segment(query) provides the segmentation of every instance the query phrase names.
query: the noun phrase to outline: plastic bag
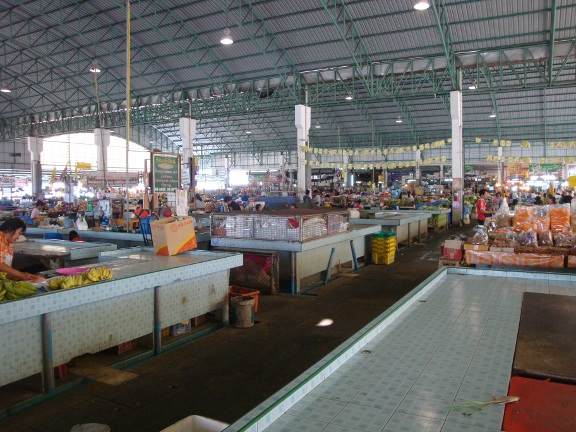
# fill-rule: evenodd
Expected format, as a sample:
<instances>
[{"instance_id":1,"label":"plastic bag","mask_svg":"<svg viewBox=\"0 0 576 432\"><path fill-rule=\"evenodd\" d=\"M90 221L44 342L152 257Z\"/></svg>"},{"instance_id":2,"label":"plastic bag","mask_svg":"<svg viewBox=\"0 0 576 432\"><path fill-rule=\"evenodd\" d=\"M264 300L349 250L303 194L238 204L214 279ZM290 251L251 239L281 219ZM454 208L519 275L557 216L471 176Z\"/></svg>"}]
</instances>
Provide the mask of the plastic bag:
<instances>
[{"instance_id":1,"label":"plastic bag","mask_svg":"<svg viewBox=\"0 0 576 432\"><path fill-rule=\"evenodd\" d=\"M567 205L560 205L550 206L550 227L553 232L561 232L570 227L571 220L570 217L570 206L566 204Z\"/></svg>"},{"instance_id":2,"label":"plastic bag","mask_svg":"<svg viewBox=\"0 0 576 432\"><path fill-rule=\"evenodd\" d=\"M497 214L493 217L494 223L495 221L496 228L506 228L510 226L511 224L511 219L509 215L510 214Z\"/></svg>"},{"instance_id":3,"label":"plastic bag","mask_svg":"<svg viewBox=\"0 0 576 432\"><path fill-rule=\"evenodd\" d=\"M550 225L549 206L542 206L540 207L534 207L532 211L532 217L534 229L538 232L543 231L550 230Z\"/></svg>"},{"instance_id":4,"label":"plastic bag","mask_svg":"<svg viewBox=\"0 0 576 432\"><path fill-rule=\"evenodd\" d=\"M554 235L554 240L555 246L560 247L572 247L573 245L571 236L563 233L557 233L555 234Z\"/></svg>"},{"instance_id":5,"label":"plastic bag","mask_svg":"<svg viewBox=\"0 0 576 432\"><path fill-rule=\"evenodd\" d=\"M553 246L554 244L552 234L553 233L549 230L541 230L543 231L538 231L538 246Z\"/></svg>"},{"instance_id":6,"label":"plastic bag","mask_svg":"<svg viewBox=\"0 0 576 432\"><path fill-rule=\"evenodd\" d=\"M518 231L528 231L532 229L534 224L532 213L532 208L523 206L517 206L515 210L514 221L514 229Z\"/></svg>"},{"instance_id":7,"label":"plastic bag","mask_svg":"<svg viewBox=\"0 0 576 432\"><path fill-rule=\"evenodd\" d=\"M506 200L503 200L503 201L498 209L496 213L496 215L504 215L509 216L510 213L508 204Z\"/></svg>"},{"instance_id":8,"label":"plastic bag","mask_svg":"<svg viewBox=\"0 0 576 432\"><path fill-rule=\"evenodd\" d=\"M489 243L489 237L487 232L483 231L477 231L473 237L471 241L471 244L478 245L488 245Z\"/></svg>"},{"instance_id":9,"label":"plastic bag","mask_svg":"<svg viewBox=\"0 0 576 432\"><path fill-rule=\"evenodd\" d=\"M530 246L537 247L538 245L538 240L537 233L533 230L529 230L521 233L519 237L519 244L522 246Z\"/></svg>"},{"instance_id":10,"label":"plastic bag","mask_svg":"<svg viewBox=\"0 0 576 432\"><path fill-rule=\"evenodd\" d=\"M76 221L76 226L77 230L88 230L88 225L84 217L79 215Z\"/></svg>"}]
</instances>

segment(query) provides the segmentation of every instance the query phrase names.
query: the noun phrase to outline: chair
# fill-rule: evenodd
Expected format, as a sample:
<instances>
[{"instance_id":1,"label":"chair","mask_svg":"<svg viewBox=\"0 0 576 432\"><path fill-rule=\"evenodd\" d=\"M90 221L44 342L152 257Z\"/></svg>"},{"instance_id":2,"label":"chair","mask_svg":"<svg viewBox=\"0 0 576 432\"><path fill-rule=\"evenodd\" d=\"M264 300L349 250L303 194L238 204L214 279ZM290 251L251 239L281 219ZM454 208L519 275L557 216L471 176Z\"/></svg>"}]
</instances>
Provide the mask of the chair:
<instances>
[{"instance_id":1,"label":"chair","mask_svg":"<svg viewBox=\"0 0 576 432\"><path fill-rule=\"evenodd\" d=\"M63 234L59 233L55 233L49 232L50 233L45 233L43 238L46 239L54 239L63 240Z\"/></svg>"},{"instance_id":2,"label":"chair","mask_svg":"<svg viewBox=\"0 0 576 432\"><path fill-rule=\"evenodd\" d=\"M153 245L150 227L150 217L146 217L146 218L139 219L139 229L143 236L145 246L151 246Z\"/></svg>"}]
</instances>

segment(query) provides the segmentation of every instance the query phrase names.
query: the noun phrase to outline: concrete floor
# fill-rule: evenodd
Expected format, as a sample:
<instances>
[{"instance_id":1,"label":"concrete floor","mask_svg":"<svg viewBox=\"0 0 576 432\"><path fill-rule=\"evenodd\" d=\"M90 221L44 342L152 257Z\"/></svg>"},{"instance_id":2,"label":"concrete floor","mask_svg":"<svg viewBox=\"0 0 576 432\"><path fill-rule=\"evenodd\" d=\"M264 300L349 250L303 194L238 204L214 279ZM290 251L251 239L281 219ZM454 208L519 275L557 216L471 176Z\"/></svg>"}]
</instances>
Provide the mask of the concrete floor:
<instances>
[{"instance_id":1,"label":"concrete floor","mask_svg":"<svg viewBox=\"0 0 576 432\"><path fill-rule=\"evenodd\" d=\"M100 423L109 425L113 431L158 431L189 415L196 414L232 423L314 364L430 275L438 268L440 242L449 236L462 232L471 233L471 228L454 228L446 232L432 233L428 240L397 252L395 264L387 266L366 266L356 272L335 278L328 284L312 291L307 295L290 295L260 296L258 323L250 329L225 328L199 340L145 361L127 370L138 375L135 379L116 386L95 382L87 383L32 407L10 415L0 421L0 431L65 432L77 424ZM333 319L334 323L326 327L316 327L317 322L325 318ZM69 375L75 370L69 367Z\"/></svg>"}]
</instances>

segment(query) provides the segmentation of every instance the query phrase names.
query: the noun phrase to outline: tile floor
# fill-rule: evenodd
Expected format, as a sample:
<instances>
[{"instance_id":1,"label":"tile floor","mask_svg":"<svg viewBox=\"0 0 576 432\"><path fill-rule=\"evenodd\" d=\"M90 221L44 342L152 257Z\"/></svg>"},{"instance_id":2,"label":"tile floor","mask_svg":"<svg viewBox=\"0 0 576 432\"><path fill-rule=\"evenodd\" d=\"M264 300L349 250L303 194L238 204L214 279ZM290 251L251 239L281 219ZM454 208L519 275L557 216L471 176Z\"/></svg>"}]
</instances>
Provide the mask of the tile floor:
<instances>
[{"instance_id":1,"label":"tile floor","mask_svg":"<svg viewBox=\"0 0 576 432\"><path fill-rule=\"evenodd\" d=\"M472 401L487 401L495 397L506 396L517 335L523 291L576 296L576 281L571 281L570 276L532 279L528 273L509 275L467 271L466 274L448 273L412 303L390 323L332 373L326 372L318 385L301 398L289 397L291 408L273 409L270 415L246 428L233 425L229 430L240 430L276 432L351 432L355 431L432 432L493 432L501 430L504 405L490 405L483 409L450 407Z\"/></svg>"}]
</instances>

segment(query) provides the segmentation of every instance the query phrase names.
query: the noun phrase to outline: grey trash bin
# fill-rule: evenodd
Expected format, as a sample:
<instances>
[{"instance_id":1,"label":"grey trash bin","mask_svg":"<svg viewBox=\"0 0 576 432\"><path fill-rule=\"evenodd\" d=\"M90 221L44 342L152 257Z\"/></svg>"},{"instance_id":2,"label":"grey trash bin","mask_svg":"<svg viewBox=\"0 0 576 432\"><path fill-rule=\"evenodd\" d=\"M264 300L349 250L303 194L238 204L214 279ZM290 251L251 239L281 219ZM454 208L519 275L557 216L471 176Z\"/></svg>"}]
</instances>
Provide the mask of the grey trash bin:
<instances>
[{"instance_id":1,"label":"grey trash bin","mask_svg":"<svg viewBox=\"0 0 576 432\"><path fill-rule=\"evenodd\" d=\"M239 328L248 328L254 326L254 308L255 300L253 297L245 296L237 296L239 297L234 297L230 300L232 312L231 323L234 327Z\"/></svg>"}]
</instances>

